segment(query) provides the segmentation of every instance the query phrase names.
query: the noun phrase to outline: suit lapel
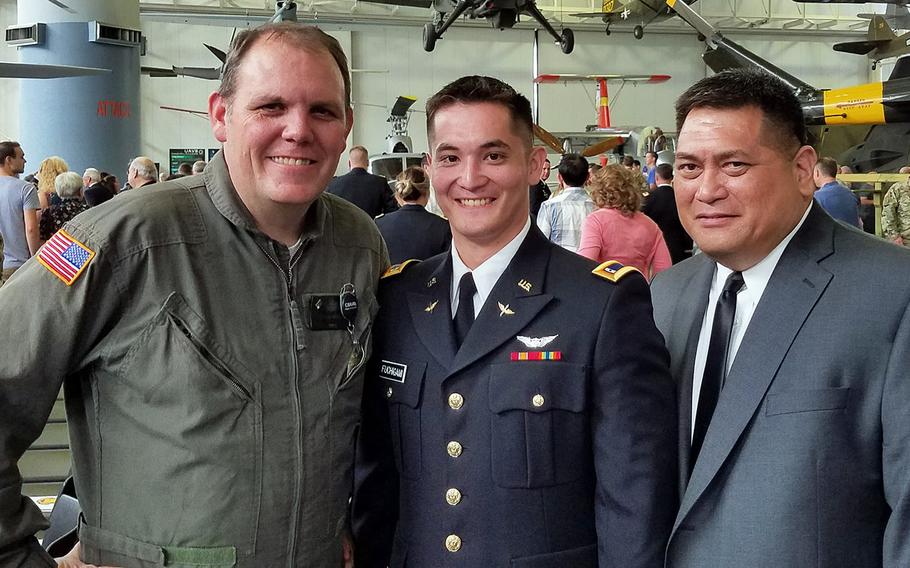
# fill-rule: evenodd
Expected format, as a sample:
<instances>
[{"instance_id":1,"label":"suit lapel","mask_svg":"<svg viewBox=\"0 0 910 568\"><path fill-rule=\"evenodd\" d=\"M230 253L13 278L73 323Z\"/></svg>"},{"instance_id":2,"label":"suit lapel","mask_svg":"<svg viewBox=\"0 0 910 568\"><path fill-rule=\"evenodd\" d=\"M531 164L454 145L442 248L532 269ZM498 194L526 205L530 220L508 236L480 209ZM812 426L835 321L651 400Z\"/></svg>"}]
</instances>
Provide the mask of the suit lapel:
<instances>
[{"instance_id":1,"label":"suit lapel","mask_svg":"<svg viewBox=\"0 0 910 568\"><path fill-rule=\"evenodd\" d=\"M456 352L455 340L451 322L452 318L449 292L451 288L452 268L451 254L446 254L440 263L425 281L421 283L419 290L407 292L407 300L414 327L421 342L444 369L448 369L451 365Z\"/></svg>"},{"instance_id":2,"label":"suit lapel","mask_svg":"<svg viewBox=\"0 0 910 568\"><path fill-rule=\"evenodd\" d=\"M454 374L483 357L520 333L552 299L551 295L542 293L550 254L550 244L533 225L524 241L490 293L457 354L449 373Z\"/></svg>"},{"instance_id":3,"label":"suit lapel","mask_svg":"<svg viewBox=\"0 0 910 568\"><path fill-rule=\"evenodd\" d=\"M804 224L786 249L772 275L746 331L718 402L701 451L682 501L675 525L678 526L715 477L747 427L751 422L795 338L832 278L832 274L819 266L819 261L833 252L833 221L814 205Z\"/></svg>"},{"instance_id":4,"label":"suit lapel","mask_svg":"<svg viewBox=\"0 0 910 568\"><path fill-rule=\"evenodd\" d=\"M710 288L715 271L715 263L705 257L701 266L696 269L684 285L683 292L677 301L677 308L671 326L670 338L674 341L667 347L671 354L671 375L677 378L678 398L680 406L679 425L680 495L684 492L690 470L689 459L692 425L692 416L691 412L694 365L700 331L707 305Z\"/></svg>"}]
</instances>

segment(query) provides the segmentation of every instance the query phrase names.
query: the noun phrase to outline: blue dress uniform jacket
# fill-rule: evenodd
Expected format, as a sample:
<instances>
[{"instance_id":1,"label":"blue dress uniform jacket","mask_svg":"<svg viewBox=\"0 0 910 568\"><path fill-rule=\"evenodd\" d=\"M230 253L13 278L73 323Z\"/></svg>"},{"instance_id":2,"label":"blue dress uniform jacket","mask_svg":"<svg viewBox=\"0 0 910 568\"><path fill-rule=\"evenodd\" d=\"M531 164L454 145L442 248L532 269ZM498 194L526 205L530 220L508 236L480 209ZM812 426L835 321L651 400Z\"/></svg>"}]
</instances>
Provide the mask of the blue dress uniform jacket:
<instances>
[{"instance_id":1,"label":"blue dress uniform jacket","mask_svg":"<svg viewBox=\"0 0 910 568\"><path fill-rule=\"evenodd\" d=\"M548 242L534 226L485 302L460 350L456 350L450 304L451 254L436 256L382 280L373 358L366 374L363 423L359 435L352 517L358 566L390 567L633 567L660 566L678 501L675 479L677 468L675 390L668 373L668 355L652 320L649 289L637 272L612 283L592 274L595 264Z\"/></svg>"},{"instance_id":2,"label":"blue dress uniform jacket","mask_svg":"<svg viewBox=\"0 0 910 568\"><path fill-rule=\"evenodd\" d=\"M398 210L376 218L376 224L387 245L391 263L397 264L409 259L423 260L448 250L452 239L448 221L426 210L423 206L415 204L405 204Z\"/></svg>"}]
</instances>

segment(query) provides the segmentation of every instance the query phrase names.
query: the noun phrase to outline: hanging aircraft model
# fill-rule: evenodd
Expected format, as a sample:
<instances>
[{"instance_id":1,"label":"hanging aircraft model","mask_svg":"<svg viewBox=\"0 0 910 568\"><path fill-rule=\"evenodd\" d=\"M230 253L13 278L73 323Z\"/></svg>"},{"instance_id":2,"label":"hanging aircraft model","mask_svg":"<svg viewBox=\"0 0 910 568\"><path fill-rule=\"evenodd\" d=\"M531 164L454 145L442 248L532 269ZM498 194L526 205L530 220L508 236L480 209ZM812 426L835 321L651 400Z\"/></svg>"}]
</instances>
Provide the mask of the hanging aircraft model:
<instances>
[{"instance_id":1,"label":"hanging aircraft model","mask_svg":"<svg viewBox=\"0 0 910 568\"><path fill-rule=\"evenodd\" d=\"M538 8L535 0L365 0L369 2L390 5L416 7L433 9L432 22L425 24L423 31L424 51L433 52L436 42L457 19L464 16L470 19L484 18L490 21L493 27L501 30L513 27L519 20L520 14L527 14L541 25L565 54L570 54L574 48L574 32L568 28L564 28L558 33Z\"/></svg>"},{"instance_id":2,"label":"hanging aircraft model","mask_svg":"<svg viewBox=\"0 0 910 568\"><path fill-rule=\"evenodd\" d=\"M897 36L883 15L873 15L868 28L866 40L838 43L832 46L835 51L851 53L861 55L866 55L873 61L871 69L875 70L878 62L884 59L910 53L910 46L908 42L910 38L910 32Z\"/></svg>"},{"instance_id":3,"label":"hanging aircraft model","mask_svg":"<svg viewBox=\"0 0 910 568\"><path fill-rule=\"evenodd\" d=\"M706 49L701 58L715 72L733 68L750 68L762 70L777 77L793 89L801 103L806 125L822 127L833 125L871 125L863 143L846 151L838 161L859 172L895 170L910 163L910 145L907 138L910 131L910 115L910 60L898 59L890 80L835 89L816 89L725 37L691 8L679 0L665 0L682 19L692 26L705 41ZM825 144L824 136L830 136L829 128L809 129L816 144Z\"/></svg>"},{"instance_id":4,"label":"hanging aircraft model","mask_svg":"<svg viewBox=\"0 0 910 568\"><path fill-rule=\"evenodd\" d=\"M661 21L674 16L673 11L660 0L602 0L602 8L600 12L592 12L570 13L571 16L584 19L601 19L606 26L605 32L608 37L611 33L610 27L614 23L620 22L625 23L638 22L633 29L633 36L637 39L642 39L645 27L652 23ZM690 4L696 0L685 0Z\"/></svg>"},{"instance_id":5,"label":"hanging aircraft model","mask_svg":"<svg viewBox=\"0 0 910 568\"><path fill-rule=\"evenodd\" d=\"M625 143L633 133L630 129L616 128L611 125L607 81L619 81L623 86L627 83L634 84L646 83L651 84L661 83L670 79L670 75L621 75L613 74L591 75L569 74L541 74L533 80L538 84L589 82L595 84L598 103L596 108L597 122L595 126L588 126L584 132L550 132L538 125L533 125L536 138L557 153L577 152L586 158L603 154Z\"/></svg>"},{"instance_id":6,"label":"hanging aircraft model","mask_svg":"<svg viewBox=\"0 0 910 568\"><path fill-rule=\"evenodd\" d=\"M173 66L169 68L142 66L141 72L152 77L171 77L184 76L212 80L220 80L221 70L227 58L226 52L207 44L203 44L222 64L217 67L206 68L202 67L189 67ZM297 5L296 1L278 0L275 7L275 11L267 23L286 21L297 21Z\"/></svg>"}]
</instances>

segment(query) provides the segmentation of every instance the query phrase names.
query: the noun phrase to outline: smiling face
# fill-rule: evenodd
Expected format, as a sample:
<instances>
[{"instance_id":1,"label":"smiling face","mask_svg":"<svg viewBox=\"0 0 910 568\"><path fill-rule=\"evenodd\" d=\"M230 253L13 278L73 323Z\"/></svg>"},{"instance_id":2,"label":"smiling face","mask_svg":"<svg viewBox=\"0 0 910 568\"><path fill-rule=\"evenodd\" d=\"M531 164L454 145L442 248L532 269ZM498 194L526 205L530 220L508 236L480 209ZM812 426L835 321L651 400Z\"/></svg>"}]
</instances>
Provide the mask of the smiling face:
<instances>
[{"instance_id":1,"label":"smiling face","mask_svg":"<svg viewBox=\"0 0 910 568\"><path fill-rule=\"evenodd\" d=\"M328 52L303 49L285 40L264 38L252 46L238 69L236 92L228 99L215 92L210 97L209 112L215 137L224 144L224 153L231 179L240 197L261 227L273 219L295 216L301 219L307 208L323 191L334 173L352 126L352 111L346 103L343 78L337 64Z\"/></svg>"},{"instance_id":2,"label":"smiling face","mask_svg":"<svg viewBox=\"0 0 910 568\"><path fill-rule=\"evenodd\" d=\"M472 269L497 252L520 232L529 216L529 187L540 179L545 153L542 148L533 148L525 137L518 135L509 112L505 105L494 103L455 103L440 109L434 116L429 162L438 203L449 219L454 241L460 257Z\"/></svg>"},{"instance_id":3,"label":"smiling face","mask_svg":"<svg viewBox=\"0 0 910 568\"><path fill-rule=\"evenodd\" d=\"M675 166L674 190L681 222L702 250L722 264L734 270L745 270L763 259L798 223L813 195L812 171L816 160L815 150L808 146L798 147L775 139L777 133L766 126L762 110L753 106L734 109L696 108L689 112L680 131Z\"/></svg>"}]
</instances>

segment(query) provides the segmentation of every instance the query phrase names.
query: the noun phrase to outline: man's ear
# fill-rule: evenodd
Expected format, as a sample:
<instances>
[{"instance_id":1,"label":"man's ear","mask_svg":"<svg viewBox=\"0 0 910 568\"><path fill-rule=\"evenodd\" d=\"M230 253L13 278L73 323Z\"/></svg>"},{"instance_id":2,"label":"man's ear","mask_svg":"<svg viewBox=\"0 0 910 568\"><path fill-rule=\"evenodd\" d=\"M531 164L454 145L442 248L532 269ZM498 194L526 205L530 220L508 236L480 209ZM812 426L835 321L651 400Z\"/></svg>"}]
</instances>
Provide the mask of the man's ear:
<instances>
[{"instance_id":1,"label":"man's ear","mask_svg":"<svg viewBox=\"0 0 910 568\"><path fill-rule=\"evenodd\" d=\"M814 175L815 165L818 159L816 152L811 146L803 145L798 151L794 159L794 171L800 190L803 195L811 198L814 194L815 190Z\"/></svg>"},{"instance_id":2,"label":"man's ear","mask_svg":"<svg viewBox=\"0 0 910 568\"><path fill-rule=\"evenodd\" d=\"M227 138L227 133L226 116L228 112L227 102L217 90L209 96L208 105L208 111L210 123L213 134L218 141L222 143L226 142Z\"/></svg>"},{"instance_id":3,"label":"man's ear","mask_svg":"<svg viewBox=\"0 0 910 568\"><path fill-rule=\"evenodd\" d=\"M544 162L547 156L546 151L543 147L537 146L532 146L530 154L530 161L528 173L528 186L536 185L541 180Z\"/></svg>"}]
</instances>

